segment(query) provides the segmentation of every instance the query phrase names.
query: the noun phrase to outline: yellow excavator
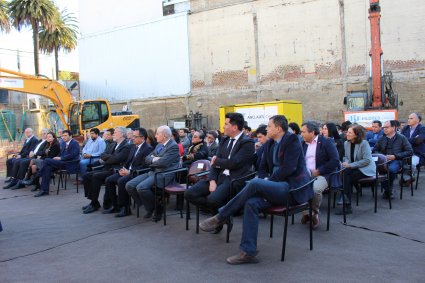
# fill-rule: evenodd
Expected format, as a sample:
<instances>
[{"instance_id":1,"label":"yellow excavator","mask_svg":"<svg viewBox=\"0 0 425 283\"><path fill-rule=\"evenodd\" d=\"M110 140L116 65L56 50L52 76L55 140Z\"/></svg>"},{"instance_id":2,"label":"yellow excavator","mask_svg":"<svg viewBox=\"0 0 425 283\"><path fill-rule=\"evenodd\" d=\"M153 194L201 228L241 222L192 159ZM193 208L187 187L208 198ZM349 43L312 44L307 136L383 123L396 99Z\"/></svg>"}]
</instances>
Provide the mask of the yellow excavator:
<instances>
[{"instance_id":1,"label":"yellow excavator","mask_svg":"<svg viewBox=\"0 0 425 283\"><path fill-rule=\"evenodd\" d=\"M122 126L128 128L135 128L140 127L140 119L138 115L134 115L127 111L119 113L112 113L108 101L104 99L74 101L74 98L65 86L56 81L40 76L35 76L0 68L0 89L3 89L37 95L47 98L56 106L55 111L66 129L71 130L74 135L82 135L90 129L95 127L102 131L111 128Z\"/></svg>"}]
</instances>

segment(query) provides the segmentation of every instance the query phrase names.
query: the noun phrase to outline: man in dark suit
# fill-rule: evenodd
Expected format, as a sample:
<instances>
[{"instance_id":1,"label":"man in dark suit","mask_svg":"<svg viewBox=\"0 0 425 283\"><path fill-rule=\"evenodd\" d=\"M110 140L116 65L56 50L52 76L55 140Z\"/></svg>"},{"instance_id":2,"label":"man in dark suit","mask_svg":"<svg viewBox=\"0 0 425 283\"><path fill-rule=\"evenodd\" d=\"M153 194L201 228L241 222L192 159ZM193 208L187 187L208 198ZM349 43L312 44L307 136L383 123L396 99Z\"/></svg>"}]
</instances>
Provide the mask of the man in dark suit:
<instances>
[{"instance_id":1,"label":"man in dark suit","mask_svg":"<svg viewBox=\"0 0 425 283\"><path fill-rule=\"evenodd\" d=\"M126 189L131 197L132 197L137 204L145 206L146 214L143 218L151 218L153 215L153 220L158 221L162 215L161 207L159 205L154 217L153 214L155 207L155 197L152 189L155 184L158 188L163 188L175 179L171 173L164 178L159 174L156 185L154 175L155 173L179 168L180 157L178 145L172 137L171 129L167 126L160 126L157 130L155 137L158 143L154 151L145 158L145 164L151 167L154 170L136 177L128 182L126 185Z\"/></svg>"},{"instance_id":2,"label":"man in dark suit","mask_svg":"<svg viewBox=\"0 0 425 283\"><path fill-rule=\"evenodd\" d=\"M401 135L404 135L412 146L414 153L412 157L412 164L414 169L418 165L420 161L425 162L424 157L425 159L425 127L421 123L422 117L417 113L411 113L408 118L408 125L402 129Z\"/></svg>"},{"instance_id":3,"label":"man in dark suit","mask_svg":"<svg viewBox=\"0 0 425 283\"><path fill-rule=\"evenodd\" d=\"M238 254L227 259L228 264L258 263L258 259L256 258L259 215L261 211L275 205L285 205L290 193L290 190L305 184L310 180L310 175L307 170L301 145L297 136L288 132L288 122L284 115L276 115L270 118L267 129L267 135L271 138L265 145L264 153L258 177L252 180L231 200L224 206L220 208L218 214L201 222L199 226L203 231L210 232L220 226L229 217L244 207L243 226L243 231L240 246L241 252ZM313 189L310 187L305 190L295 192L291 194L290 204L304 203L313 197Z\"/></svg>"},{"instance_id":4,"label":"man in dark suit","mask_svg":"<svg viewBox=\"0 0 425 283\"><path fill-rule=\"evenodd\" d=\"M13 156L13 158L7 159L6 163L7 169L7 177L11 177L4 182L9 182L9 184L3 188L6 189L11 188L17 184L19 180L17 176L21 163L29 160L29 155L31 151L33 151L39 142L37 138L33 135L33 131L31 128L27 128L24 132L26 139L22 148L18 154Z\"/></svg>"},{"instance_id":5,"label":"man in dark suit","mask_svg":"<svg viewBox=\"0 0 425 283\"><path fill-rule=\"evenodd\" d=\"M72 132L68 130L64 130L62 134L61 152L59 157L49 158L44 159L44 165L40 172L35 175L41 176L42 179L40 191L34 197L40 197L49 194L49 185L52 171L61 169L65 169L71 172L76 172L78 169L80 148L78 142L72 138ZM77 162L68 162L74 160Z\"/></svg>"},{"instance_id":6,"label":"man in dark suit","mask_svg":"<svg viewBox=\"0 0 425 283\"><path fill-rule=\"evenodd\" d=\"M83 177L83 182L85 195L91 202L82 208L85 215L96 211L100 208L100 204L98 200L101 187L105 182L106 178L114 174L114 168L119 168L128 158L130 151L130 146L126 139L126 128L122 127L116 127L114 131L113 138L116 145L111 154L107 153L102 153L99 160L103 167L99 170L94 170L86 173ZM110 203L104 201L103 205L105 210L109 209L111 205Z\"/></svg>"},{"instance_id":7,"label":"man in dark suit","mask_svg":"<svg viewBox=\"0 0 425 283\"><path fill-rule=\"evenodd\" d=\"M206 206L210 208L215 215L218 208L226 203L230 196L230 190L231 180L249 174L254 160L254 154L255 150L254 141L243 134L244 117L239 113L227 113L225 117L224 134L227 136L221 140L217 153L211 160L211 167L209 176L209 180L201 180L185 192L185 197L187 201L199 206ZM235 193L239 192L245 182L242 180L235 183ZM219 227L218 232L223 227Z\"/></svg>"},{"instance_id":8,"label":"man in dark suit","mask_svg":"<svg viewBox=\"0 0 425 283\"><path fill-rule=\"evenodd\" d=\"M126 183L133 178L135 171L140 169L145 168L145 157L152 152L153 148L145 142L147 138L147 131L143 128L133 130L131 149L125 165L116 173L106 178L105 183L105 200L112 203L112 207L102 213L106 214L118 212L115 217L123 217L131 214L129 200L129 196L125 188ZM118 200L116 193L116 185L118 188Z\"/></svg>"},{"instance_id":9,"label":"man in dark suit","mask_svg":"<svg viewBox=\"0 0 425 283\"><path fill-rule=\"evenodd\" d=\"M319 134L320 130L318 124L311 122L302 123L301 132L303 139L302 145L307 167L313 177L318 177L313 184L314 195L312 207L313 211L312 222L313 220L313 229L316 229L319 225L319 209L321 204L323 191L329 186L330 182L329 178L331 173L335 172L339 167L339 155L334 142L331 140ZM304 224L310 221L308 213L302 216L301 222Z\"/></svg>"}]
</instances>

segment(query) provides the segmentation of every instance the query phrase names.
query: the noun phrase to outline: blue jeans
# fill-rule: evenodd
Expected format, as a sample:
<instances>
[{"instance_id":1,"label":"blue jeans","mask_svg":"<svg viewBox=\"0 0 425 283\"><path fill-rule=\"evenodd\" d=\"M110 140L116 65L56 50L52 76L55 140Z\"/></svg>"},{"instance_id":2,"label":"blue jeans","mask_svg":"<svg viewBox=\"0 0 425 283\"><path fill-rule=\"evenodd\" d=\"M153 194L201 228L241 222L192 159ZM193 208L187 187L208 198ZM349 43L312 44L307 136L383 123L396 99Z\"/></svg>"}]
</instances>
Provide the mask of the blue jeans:
<instances>
[{"instance_id":1,"label":"blue jeans","mask_svg":"<svg viewBox=\"0 0 425 283\"><path fill-rule=\"evenodd\" d=\"M399 160L395 160L388 163L389 178L389 182L387 181L382 182L382 188L386 191L392 190L393 186L393 182L397 173L398 172L400 171L402 162Z\"/></svg>"},{"instance_id":2,"label":"blue jeans","mask_svg":"<svg viewBox=\"0 0 425 283\"><path fill-rule=\"evenodd\" d=\"M256 178L248 183L237 195L224 206L220 208L218 216L219 220L223 220L231 216L244 206L243 225L243 231L240 245L240 249L249 255L255 256L257 252L257 239L258 235L259 213L263 210L275 205L285 205L288 197L289 197L289 186L287 182L274 182L262 179Z\"/></svg>"}]
</instances>

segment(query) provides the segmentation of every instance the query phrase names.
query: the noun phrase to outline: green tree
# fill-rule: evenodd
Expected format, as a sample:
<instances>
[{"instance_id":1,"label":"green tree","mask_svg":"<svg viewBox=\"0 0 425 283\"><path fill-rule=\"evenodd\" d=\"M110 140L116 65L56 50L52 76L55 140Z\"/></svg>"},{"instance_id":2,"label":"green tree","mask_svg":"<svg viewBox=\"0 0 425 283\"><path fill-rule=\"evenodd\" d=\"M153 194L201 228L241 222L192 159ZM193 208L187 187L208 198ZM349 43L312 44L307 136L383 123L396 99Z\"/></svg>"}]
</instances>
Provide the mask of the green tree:
<instances>
[{"instance_id":1,"label":"green tree","mask_svg":"<svg viewBox=\"0 0 425 283\"><path fill-rule=\"evenodd\" d=\"M19 32L22 27L31 26L33 33L34 56L35 74L39 75L39 32L40 26L44 26L47 29L52 30L59 13L58 9L52 0L11 0L8 5L10 18L11 18L12 24Z\"/></svg>"},{"instance_id":2,"label":"green tree","mask_svg":"<svg viewBox=\"0 0 425 283\"><path fill-rule=\"evenodd\" d=\"M0 31L9 32L10 30L10 23L8 14L8 10L6 1L2 0L0 0Z\"/></svg>"},{"instance_id":3,"label":"green tree","mask_svg":"<svg viewBox=\"0 0 425 283\"><path fill-rule=\"evenodd\" d=\"M55 69L56 79L59 80L59 66L58 53L62 48L65 52L69 52L76 48L77 44L78 27L76 18L74 17L72 13L67 13L66 9L55 19L55 23L52 30L42 27L39 34L40 43L40 49L44 52L50 54L54 52L55 58Z\"/></svg>"}]
</instances>

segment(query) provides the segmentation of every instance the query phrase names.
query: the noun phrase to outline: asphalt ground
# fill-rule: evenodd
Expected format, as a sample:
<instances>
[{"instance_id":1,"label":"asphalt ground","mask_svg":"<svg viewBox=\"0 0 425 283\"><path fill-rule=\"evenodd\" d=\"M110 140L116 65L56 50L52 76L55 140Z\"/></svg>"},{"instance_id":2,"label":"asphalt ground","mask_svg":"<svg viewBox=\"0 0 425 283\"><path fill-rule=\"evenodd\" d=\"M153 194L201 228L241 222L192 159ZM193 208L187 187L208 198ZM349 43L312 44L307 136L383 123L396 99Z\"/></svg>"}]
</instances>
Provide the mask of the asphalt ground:
<instances>
[{"instance_id":1,"label":"asphalt ground","mask_svg":"<svg viewBox=\"0 0 425 283\"><path fill-rule=\"evenodd\" d=\"M116 218L111 215L103 215L100 211L87 215L82 214L81 207L87 203L81 188L79 194L70 180L67 191L61 189L58 196L52 184L50 196L35 198L29 188L12 191L0 189L0 217L4 230L0 235L0 282L222 282L425 282L425 219L423 211L425 196L425 177L421 176L419 188L413 197L405 191L403 200L394 199L392 211L388 207L388 202L378 198L378 213L373 213L373 199L369 189L365 189L358 207L353 206L354 213L348 216L347 226L342 223L342 217L333 214L336 210L332 209L330 232L326 230L326 196L323 202L321 212L321 225L314 233L314 250L309 250L308 226L300 224L300 216L296 217L295 225L289 225L285 262L280 261L283 230L283 218L275 219L274 238L269 238L269 218L260 220L258 246L260 263L253 265L232 266L226 263L226 258L237 253L242 230L242 217L236 217L229 244L225 242L225 232L217 235L202 232L195 234L195 216L190 222L190 231L185 231L185 221L178 215L167 216L167 226L134 216ZM175 213L172 197L168 213ZM0 176L0 185L5 179Z\"/></svg>"}]
</instances>

